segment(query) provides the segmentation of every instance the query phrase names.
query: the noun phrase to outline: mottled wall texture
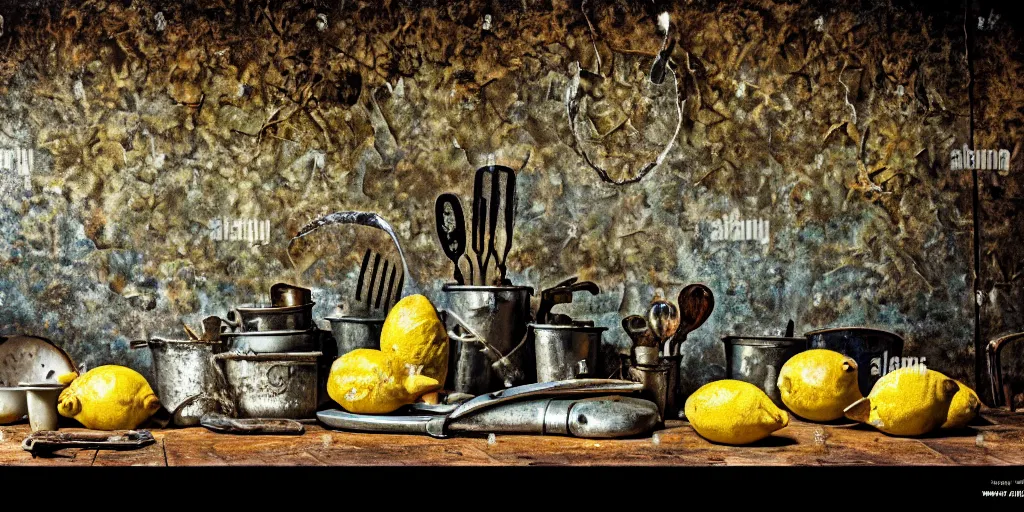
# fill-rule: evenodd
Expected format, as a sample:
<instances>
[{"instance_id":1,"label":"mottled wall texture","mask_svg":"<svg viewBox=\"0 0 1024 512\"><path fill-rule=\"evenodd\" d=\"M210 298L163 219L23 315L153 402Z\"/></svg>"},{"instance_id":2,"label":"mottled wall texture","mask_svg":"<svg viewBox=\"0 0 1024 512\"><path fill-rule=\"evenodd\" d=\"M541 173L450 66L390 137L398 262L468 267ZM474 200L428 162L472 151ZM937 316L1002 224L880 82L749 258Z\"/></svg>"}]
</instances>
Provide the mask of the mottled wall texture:
<instances>
[{"instance_id":1,"label":"mottled wall texture","mask_svg":"<svg viewBox=\"0 0 1024 512\"><path fill-rule=\"evenodd\" d=\"M513 282L542 289L573 275L599 283L604 293L563 310L612 328L605 339L612 348L626 345L617 323L623 315L641 312L658 289L672 297L688 282L706 282L716 294L716 312L685 344L684 381L689 388L725 374L720 335L778 333L792 317L799 332L829 326L865 325L897 331L909 341L906 352L957 378L975 383L976 344L1000 333L1023 330L1021 131L1024 127L1021 42L1010 16L980 4L882 1L810 2L669 2L668 36L658 33L655 2L553 0L436 2L372 1L194 2L128 1L0 2L0 149L31 149L33 167L0 171L0 334L27 333L52 338L88 367L113 361L146 370L149 351L128 349L128 341L154 335L182 336L182 326L237 304L266 301L270 284L284 280L313 287L318 318L351 297L364 248L391 246L384 234L367 228L324 229L289 246L297 229L323 214L343 210L377 211L397 228L417 287L434 299L453 272L435 240L432 202L445 190L471 199L473 170L491 162L520 169L517 226L508 268ZM1009 170L951 170L950 153L963 146L1012 151ZM977 185L981 227L980 338L975 333L974 192ZM262 221L246 240L217 240L214 227L225 218ZM758 222L751 240L720 240L722 216ZM648 79L655 57L666 41L671 49L663 83Z\"/></svg>"}]
</instances>

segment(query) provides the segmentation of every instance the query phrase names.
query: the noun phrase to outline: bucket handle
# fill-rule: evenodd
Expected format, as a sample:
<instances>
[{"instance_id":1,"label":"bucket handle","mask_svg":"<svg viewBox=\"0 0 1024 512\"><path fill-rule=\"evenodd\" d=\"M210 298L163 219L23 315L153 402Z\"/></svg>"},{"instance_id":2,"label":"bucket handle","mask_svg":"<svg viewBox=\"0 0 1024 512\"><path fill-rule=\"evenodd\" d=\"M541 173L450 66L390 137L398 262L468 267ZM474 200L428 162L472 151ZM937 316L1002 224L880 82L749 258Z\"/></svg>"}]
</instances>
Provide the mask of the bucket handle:
<instances>
[{"instance_id":1,"label":"bucket handle","mask_svg":"<svg viewBox=\"0 0 1024 512\"><path fill-rule=\"evenodd\" d=\"M447 333L450 338L465 343L481 344L484 348L480 351L492 361L491 366L502 378L505 387L512 387L516 382L524 378L524 373L511 359L526 343L529 336L529 330L524 336L520 343L506 355L502 354L497 348L487 342L486 338L475 331L457 314L450 310L442 309L441 311L445 316L450 317L463 329L468 332L469 336L459 335L450 330Z\"/></svg>"}]
</instances>

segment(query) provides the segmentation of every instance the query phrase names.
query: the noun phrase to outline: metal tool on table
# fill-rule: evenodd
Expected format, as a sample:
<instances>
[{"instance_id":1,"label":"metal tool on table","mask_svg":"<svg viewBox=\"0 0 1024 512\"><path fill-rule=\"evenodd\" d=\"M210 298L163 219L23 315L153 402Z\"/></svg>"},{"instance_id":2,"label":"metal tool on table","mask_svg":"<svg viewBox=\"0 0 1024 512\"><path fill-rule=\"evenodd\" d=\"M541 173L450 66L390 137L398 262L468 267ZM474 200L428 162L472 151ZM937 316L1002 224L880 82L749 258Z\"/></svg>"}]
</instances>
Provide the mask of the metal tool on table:
<instances>
[{"instance_id":1,"label":"metal tool on table","mask_svg":"<svg viewBox=\"0 0 1024 512\"><path fill-rule=\"evenodd\" d=\"M630 381L602 379L576 379L572 380L525 385L478 396L454 408L439 408L435 415L428 411L417 415L359 415L336 410L322 411L317 414L318 419L329 427L356 431L423 434L443 438L460 433L505 433L563 435L587 438L610 438L634 436L649 432L660 423L657 407L650 401L618 394L631 394L640 390L640 385Z\"/></svg>"},{"instance_id":2,"label":"metal tool on table","mask_svg":"<svg viewBox=\"0 0 1024 512\"><path fill-rule=\"evenodd\" d=\"M594 376L599 367L598 358L602 333L607 329L603 327L595 327L593 321L575 321L566 315L550 314L554 305L572 303L574 292L585 291L593 295L598 295L601 289L593 282L577 282L578 278L574 277L557 284L553 287L542 291L540 304L536 316L537 322L529 324L530 331L533 341L538 383Z\"/></svg>"},{"instance_id":3,"label":"metal tool on table","mask_svg":"<svg viewBox=\"0 0 1024 512\"><path fill-rule=\"evenodd\" d=\"M1013 342L1024 339L1024 333L1015 333L1002 336L992 340L986 345L986 351L989 368L992 397L994 405L998 407L1004 405L1012 412L1016 411L1011 384L1003 379L1001 363L1001 351L1008 345Z\"/></svg>"},{"instance_id":4,"label":"metal tool on table","mask_svg":"<svg viewBox=\"0 0 1024 512\"><path fill-rule=\"evenodd\" d=\"M302 435L305 431L303 424L297 421L288 419L256 418L246 418L242 419L226 416L222 414L211 413L203 416L200 421L200 425L212 431L220 433L237 434L282 435Z\"/></svg>"},{"instance_id":5,"label":"metal tool on table","mask_svg":"<svg viewBox=\"0 0 1024 512\"><path fill-rule=\"evenodd\" d=\"M448 258L454 265L454 283L461 285L466 284L466 279L460 267L460 262L464 257L468 263L470 285L472 284L474 275L472 262L466 253L466 227L464 214L460 200L456 195L449 193L438 195L435 204L435 218L437 234L443 251Z\"/></svg>"},{"instance_id":6,"label":"metal tool on table","mask_svg":"<svg viewBox=\"0 0 1024 512\"><path fill-rule=\"evenodd\" d=\"M155 439L148 430L127 430L129 431L97 432L38 431L31 434L23 440L22 447L35 455L68 448L91 449L104 449L123 450L139 448L154 443Z\"/></svg>"}]
</instances>

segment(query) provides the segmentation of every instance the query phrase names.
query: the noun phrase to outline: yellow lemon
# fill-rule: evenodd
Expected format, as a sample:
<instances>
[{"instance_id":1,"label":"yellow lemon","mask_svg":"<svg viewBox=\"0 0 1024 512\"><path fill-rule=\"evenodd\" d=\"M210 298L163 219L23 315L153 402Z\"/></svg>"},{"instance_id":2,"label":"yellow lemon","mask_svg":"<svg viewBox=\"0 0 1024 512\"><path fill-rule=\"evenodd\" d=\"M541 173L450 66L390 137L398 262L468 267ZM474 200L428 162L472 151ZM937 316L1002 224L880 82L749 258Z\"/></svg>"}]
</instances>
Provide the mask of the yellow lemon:
<instances>
[{"instance_id":1,"label":"yellow lemon","mask_svg":"<svg viewBox=\"0 0 1024 512\"><path fill-rule=\"evenodd\" d=\"M433 304L424 295L410 295L400 300L392 309L387 316L381 331L380 343L382 352L402 364L413 367L410 371L432 378L443 384L447 375L449 340L445 329Z\"/></svg>"},{"instance_id":2,"label":"yellow lemon","mask_svg":"<svg viewBox=\"0 0 1024 512\"><path fill-rule=\"evenodd\" d=\"M697 433L708 440L720 443L739 445L755 442L788 425L789 417L787 413L776 406L764 391L754 385L736 380L720 380L704 385L687 398L684 408L686 418Z\"/></svg>"},{"instance_id":3,"label":"yellow lemon","mask_svg":"<svg viewBox=\"0 0 1024 512\"><path fill-rule=\"evenodd\" d=\"M821 349L812 349L800 353L789 359L780 370L777 384L784 404L791 412L803 418L814 421L831 421L842 417L845 408L862 397L858 386L856 361L837 352Z\"/></svg>"},{"instance_id":4,"label":"yellow lemon","mask_svg":"<svg viewBox=\"0 0 1024 512\"><path fill-rule=\"evenodd\" d=\"M72 380L69 386L61 392L58 401L58 411L63 416L75 419L88 428L99 430L113 430L134 429L143 423L160 408L160 402L147 381L141 374L129 368L115 365L108 365L95 368ZM69 379L73 374L66 374Z\"/></svg>"},{"instance_id":5,"label":"yellow lemon","mask_svg":"<svg viewBox=\"0 0 1024 512\"><path fill-rule=\"evenodd\" d=\"M338 358L332 365L327 386L328 395L349 412L365 414L383 414L392 412L403 405L412 403L421 395L439 390L442 384L434 378L406 371L407 367L381 351L372 349L356 349Z\"/></svg>"},{"instance_id":6,"label":"yellow lemon","mask_svg":"<svg viewBox=\"0 0 1024 512\"><path fill-rule=\"evenodd\" d=\"M975 391L958 381L956 381L959 389L954 396L948 411L945 423L941 427L945 429L958 429L966 427L969 422L974 419L978 412L981 404L980 399Z\"/></svg>"},{"instance_id":7,"label":"yellow lemon","mask_svg":"<svg viewBox=\"0 0 1024 512\"><path fill-rule=\"evenodd\" d=\"M888 434L903 436L921 435L941 426L946 422L951 403L959 388L956 382L936 371L927 369L924 365L915 365L898 369L887 374L877 381L868 396L849 406L845 412L847 418L872 425L879 430Z\"/></svg>"}]
</instances>

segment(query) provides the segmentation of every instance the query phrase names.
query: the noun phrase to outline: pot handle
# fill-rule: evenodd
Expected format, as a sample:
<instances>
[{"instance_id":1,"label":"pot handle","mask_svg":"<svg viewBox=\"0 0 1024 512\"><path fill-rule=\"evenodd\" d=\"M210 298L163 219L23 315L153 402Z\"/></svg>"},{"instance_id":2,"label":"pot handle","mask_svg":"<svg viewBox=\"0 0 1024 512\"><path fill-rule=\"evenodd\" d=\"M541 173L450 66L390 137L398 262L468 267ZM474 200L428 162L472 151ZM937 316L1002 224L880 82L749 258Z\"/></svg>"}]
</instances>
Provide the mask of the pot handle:
<instances>
[{"instance_id":1,"label":"pot handle","mask_svg":"<svg viewBox=\"0 0 1024 512\"><path fill-rule=\"evenodd\" d=\"M131 340L129 343L129 347L132 349L136 349L145 347L149 346L149 340Z\"/></svg>"},{"instance_id":2,"label":"pot handle","mask_svg":"<svg viewBox=\"0 0 1024 512\"><path fill-rule=\"evenodd\" d=\"M241 315L237 309L233 307L229 310L229 314L227 316L231 317L235 320L230 320L227 318L221 318L222 323L228 326L233 330L237 331L242 329Z\"/></svg>"}]
</instances>

